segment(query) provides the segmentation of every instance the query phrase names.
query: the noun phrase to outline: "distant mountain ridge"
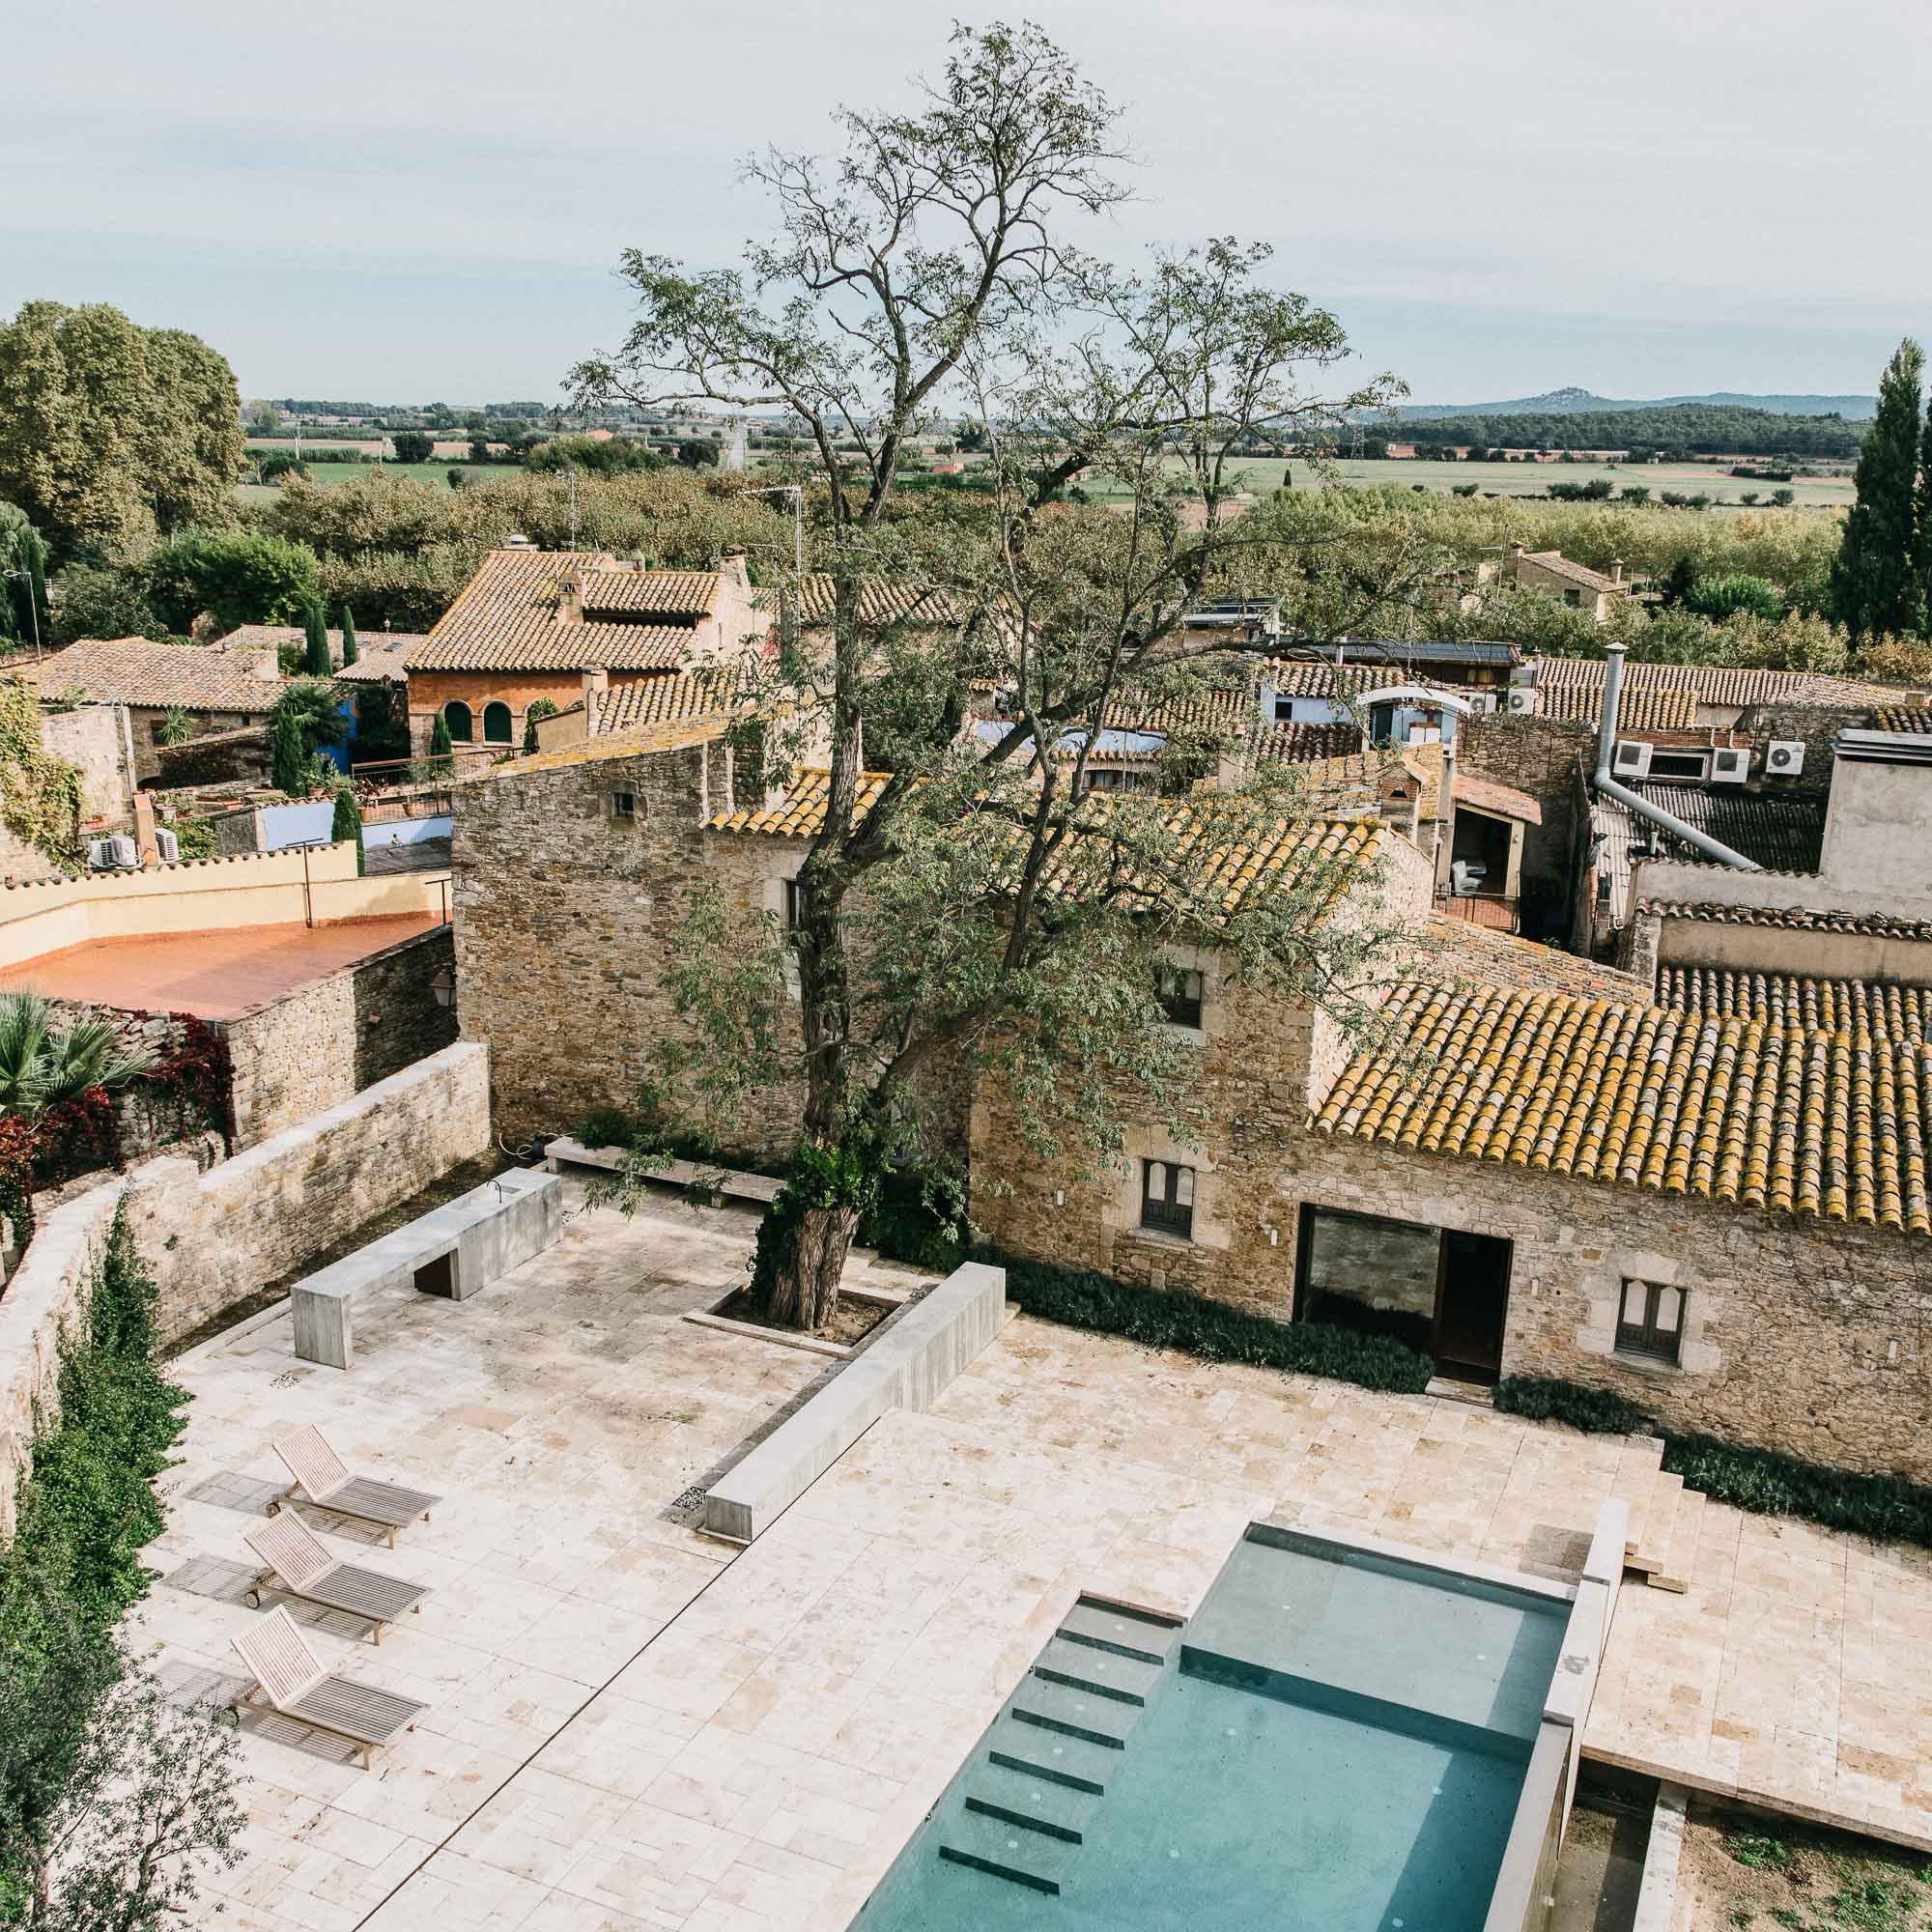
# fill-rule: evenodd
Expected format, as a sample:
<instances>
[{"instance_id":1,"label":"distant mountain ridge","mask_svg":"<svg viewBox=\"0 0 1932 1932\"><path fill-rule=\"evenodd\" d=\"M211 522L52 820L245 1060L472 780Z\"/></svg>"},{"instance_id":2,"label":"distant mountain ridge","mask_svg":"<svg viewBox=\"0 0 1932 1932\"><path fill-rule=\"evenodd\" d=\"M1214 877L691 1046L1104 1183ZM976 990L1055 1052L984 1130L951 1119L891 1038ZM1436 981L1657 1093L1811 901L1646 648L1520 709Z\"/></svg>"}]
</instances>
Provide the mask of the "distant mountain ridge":
<instances>
[{"instance_id":1,"label":"distant mountain ridge","mask_svg":"<svg viewBox=\"0 0 1932 1932\"><path fill-rule=\"evenodd\" d=\"M1579 414L1661 409L1688 405L1743 408L1777 414L1808 416L1839 415L1849 420L1867 421L1875 415L1876 398L1864 395L1713 393L1677 395L1654 399L1613 399L1602 397L1580 387L1567 386L1539 396L1466 405L1420 405L1400 407L1395 413L1403 421L1529 414Z\"/></svg>"}]
</instances>

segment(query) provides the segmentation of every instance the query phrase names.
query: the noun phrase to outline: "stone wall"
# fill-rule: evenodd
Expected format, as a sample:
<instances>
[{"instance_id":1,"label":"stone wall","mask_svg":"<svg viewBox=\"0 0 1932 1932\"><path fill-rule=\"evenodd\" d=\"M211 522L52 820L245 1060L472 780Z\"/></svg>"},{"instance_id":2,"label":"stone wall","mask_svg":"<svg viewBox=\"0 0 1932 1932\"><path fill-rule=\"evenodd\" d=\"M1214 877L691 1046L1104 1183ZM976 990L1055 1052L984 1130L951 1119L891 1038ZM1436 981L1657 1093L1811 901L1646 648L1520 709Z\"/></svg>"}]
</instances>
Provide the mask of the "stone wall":
<instances>
[{"instance_id":1,"label":"stone wall","mask_svg":"<svg viewBox=\"0 0 1932 1932\"><path fill-rule=\"evenodd\" d=\"M1557 991L1583 997L1648 1003L1652 996L1652 984L1634 974L1596 963L1587 957L1474 925L1468 922L1437 917L1430 922L1432 934L1439 944L1431 963L1438 972L1461 976L1489 984Z\"/></svg>"},{"instance_id":2,"label":"stone wall","mask_svg":"<svg viewBox=\"0 0 1932 1932\"><path fill-rule=\"evenodd\" d=\"M432 1183L454 1166L491 1150L488 1050L474 1043L457 1043L205 1171L189 1158L161 1158L132 1170L126 1182L130 1226L139 1251L159 1288L158 1325L164 1341L175 1341L216 1320L310 1258Z\"/></svg>"},{"instance_id":3,"label":"stone wall","mask_svg":"<svg viewBox=\"0 0 1932 1932\"><path fill-rule=\"evenodd\" d=\"M135 783L135 755L128 712L125 704L82 704L71 710L41 710L42 741L49 753L78 767L83 784L82 818L114 829L126 828L131 820Z\"/></svg>"},{"instance_id":4,"label":"stone wall","mask_svg":"<svg viewBox=\"0 0 1932 1932\"><path fill-rule=\"evenodd\" d=\"M1588 726L1501 712L1464 719L1457 738L1458 771L1506 784L1536 798L1541 809L1541 824L1526 827L1521 863L1521 914L1523 930L1533 937L1568 937L1572 926L1577 855L1588 829L1580 813L1578 771L1593 762L1595 734Z\"/></svg>"},{"instance_id":5,"label":"stone wall","mask_svg":"<svg viewBox=\"0 0 1932 1932\"><path fill-rule=\"evenodd\" d=\"M452 929L445 924L411 938L221 1023L234 1066L235 1147L244 1149L351 1095L450 1043L457 1036L456 1013L435 998L437 975L454 969Z\"/></svg>"},{"instance_id":6,"label":"stone wall","mask_svg":"<svg viewBox=\"0 0 1932 1932\"><path fill-rule=\"evenodd\" d=\"M1755 773L1769 791L1822 787L1832 782L1835 741L1840 729L1867 725L1870 716L1867 711L1843 707L1767 702L1745 707L1734 729L1756 740ZM1762 768L1766 748L1772 739L1803 742L1806 748L1803 773L1795 781L1768 776Z\"/></svg>"},{"instance_id":7,"label":"stone wall","mask_svg":"<svg viewBox=\"0 0 1932 1932\"><path fill-rule=\"evenodd\" d=\"M1308 1129L1305 1070L1295 1051L1257 1050L1257 1043L1291 1036L1243 995L1208 1007L1200 1074L1182 1100L1200 1145L1191 1148L1147 1122L1127 1122L1123 1162L1095 1176L1027 1157L1003 1094L983 1082L974 1100L972 1217L1002 1251L1165 1288L1187 1289L1284 1321L1293 1318L1301 1208L1309 1204L1503 1238L1514 1243L1503 1372L1560 1377L1618 1390L1676 1431L1701 1431L1841 1466L1932 1477L1932 1341L1923 1321L1932 1300L1932 1240L1589 1182L1495 1163L1412 1152ZM1656 1366L1613 1353L1615 1312L1625 1277L1681 1287L1688 1296L1681 1368ZM1194 1232L1190 1240L1139 1228L1142 1160L1175 1160L1196 1168Z\"/></svg>"}]
</instances>

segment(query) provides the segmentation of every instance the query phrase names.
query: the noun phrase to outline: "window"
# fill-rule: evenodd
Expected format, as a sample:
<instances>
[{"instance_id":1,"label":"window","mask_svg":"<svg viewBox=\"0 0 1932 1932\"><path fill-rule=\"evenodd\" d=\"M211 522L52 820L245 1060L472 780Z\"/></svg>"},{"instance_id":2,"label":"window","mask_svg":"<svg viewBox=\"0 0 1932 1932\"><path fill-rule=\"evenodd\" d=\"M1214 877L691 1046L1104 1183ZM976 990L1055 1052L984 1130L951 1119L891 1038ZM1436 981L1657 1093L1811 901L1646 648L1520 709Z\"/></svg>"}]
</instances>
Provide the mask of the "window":
<instances>
[{"instance_id":1,"label":"window","mask_svg":"<svg viewBox=\"0 0 1932 1932\"><path fill-rule=\"evenodd\" d=\"M1579 589L1574 588L1567 588L1564 593L1565 604L1571 608L1579 608L1581 603L1581 593Z\"/></svg>"},{"instance_id":2,"label":"window","mask_svg":"<svg viewBox=\"0 0 1932 1932\"><path fill-rule=\"evenodd\" d=\"M445 724L452 743L470 743L472 739L472 715L469 707L460 701L453 701L445 706L443 714Z\"/></svg>"},{"instance_id":3,"label":"window","mask_svg":"<svg viewBox=\"0 0 1932 1932\"><path fill-rule=\"evenodd\" d=\"M1169 1022L1174 1025L1198 1029L1202 1026L1204 979L1202 972L1163 965L1158 971L1156 996Z\"/></svg>"},{"instance_id":4,"label":"window","mask_svg":"<svg viewBox=\"0 0 1932 1932\"><path fill-rule=\"evenodd\" d=\"M783 881L783 913L784 924L787 930L796 931L801 924L800 887L798 879L793 878Z\"/></svg>"},{"instance_id":5,"label":"window","mask_svg":"<svg viewBox=\"0 0 1932 1932\"><path fill-rule=\"evenodd\" d=\"M1099 790L1138 791L1153 789L1156 776L1149 771L1103 767L1090 770L1085 774L1085 790Z\"/></svg>"},{"instance_id":6,"label":"window","mask_svg":"<svg viewBox=\"0 0 1932 1932\"><path fill-rule=\"evenodd\" d=\"M639 799L634 787L627 785L617 785L611 794L611 814L613 821L623 825L634 825L639 821L642 815Z\"/></svg>"},{"instance_id":7,"label":"window","mask_svg":"<svg viewBox=\"0 0 1932 1932\"><path fill-rule=\"evenodd\" d=\"M1158 1160L1144 1161L1141 1226L1186 1238L1191 1236L1195 1176L1195 1169Z\"/></svg>"},{"instance_id":8,"label":"window","mask_svg":"<svg viewBox=\"0 0 1932 1932\"><path fill-rule=\"evenodd\" d=\"M1277 722L1292 722L1294 716L1293 703L1293 698L1277 696L1274 705L1274 717Z\"/></svg>"},{"instance_id":9,"label":"window","mask_svg":"<svg viewBox=\"0 0 1932 1932\"><path fill-rule=\"evenodd\" d=\"M506 745L512 742L512 716L508 705L498 701L486 705L483 714L483 735L486 743Z\"/></svg>"},{"instance_id":10,"label":"window","mask_svg":"<svg viewBox=\"0 0 1932 1932\"><path fill-rule=\"evenodd\" d=\"M1701 781L1707 777L1708 763L1706 754L1697 752L1668 751L1659 748L1653 750L1649 765L1649 777L1654 778L1687 779Z\"/></svg>"},{"instance_id":11,"label":"window","mask_svg":"<svg viewBox=\"0 0 1932 1932\"><path fill-rule=\"evenodd\" d=\"M1679 1361L1685 1294L1682 1290L1660 1284L1627 1279L1624 1283L1615 1342L1616 1351L1675 1365Z\"/></svg>"}]
</instances>

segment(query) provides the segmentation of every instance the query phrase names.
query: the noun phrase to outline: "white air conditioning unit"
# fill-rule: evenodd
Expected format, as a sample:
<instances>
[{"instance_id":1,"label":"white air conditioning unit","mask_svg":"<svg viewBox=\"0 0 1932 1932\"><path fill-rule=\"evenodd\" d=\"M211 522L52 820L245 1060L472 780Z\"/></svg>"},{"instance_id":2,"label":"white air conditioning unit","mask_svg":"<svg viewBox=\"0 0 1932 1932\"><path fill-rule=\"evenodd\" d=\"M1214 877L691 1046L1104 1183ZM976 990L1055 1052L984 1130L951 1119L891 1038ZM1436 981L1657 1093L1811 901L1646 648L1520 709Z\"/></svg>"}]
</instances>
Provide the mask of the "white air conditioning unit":
<instances>
[{"instance_id":1,"label":"white air conditioning unit","mask_svg":"<svg viewBox=\"0 0 1932 1932\"><path fill-rule=\"evenodd\" d=\"M92 869L134 869L138 864L138 852L133 839L124 835L115 835L89 842L89 863Z\"/></svg>"},{"instance_id":2,"label":"white air conditioning unit","mask_svg":"<svg viewBox=\"0 0 1932 1932\"><path fill-rule=\"evenodd\" d=\"M156 838L159 859L164 863L178 863L180 858L179 837L174 831L163 828L156 828Z\"/></svg>"},{"instance_id":3,"label":"white air conditioning unit","mask_svg":"<svg viewBox=\"0 0 1932 1932\"><path fill-rule=\"evenodd\" d=\"M1795 777L1803 772L1806 745L1802 741L1772 740L1767 748L1765 769L1767 776Z\"/></svg>"},{"instance_id":4,"label":"white air conditioning unit","mask_svg":"<svg viewBox=\"0 0 1932 1932\"><path fill-rule=\"evenodd\" d=\"M1533 685L1512 685L1508 694L1508 710L1513 715L1536 715L1538 708L1538 692Z\"/></svg>"},{"instance_id":5,"label":"white air conditioning unit","mask_svg":"<svg viewBox=\"0 0 1932 1932\"><path fill-rule=\"evenodd\" d=\"M1478 691L1470 692L1470 702L1474 713L1481 715L1493 715L1498 710L1499 695L1493 691Z\"/></svg>"},{"instance_id":6,"label":"white air conditioning unit","mask_svg":"<svg viewBox=\"0 0 1932 1932\"><path fill-rule=\"evenodd\" d=\"M1612 772L1614 777L1642 779L1648 776L1653 750L1652 744L1642 741L1620 741L1616 744L1612 763Z\"/></svg>"},{"instance_id":7,"label":"white air conditioning unit","mask_svg":"<svg viewBox=\"0 0 1932 1932\"><path fill-rule=\"evenodd\" d=\"M1713 752L1710 778L1715 782L1741 784L1747 782L1749 775L1749 749L1746 748L1715 748Z\"/></svg>"}]
</instances>

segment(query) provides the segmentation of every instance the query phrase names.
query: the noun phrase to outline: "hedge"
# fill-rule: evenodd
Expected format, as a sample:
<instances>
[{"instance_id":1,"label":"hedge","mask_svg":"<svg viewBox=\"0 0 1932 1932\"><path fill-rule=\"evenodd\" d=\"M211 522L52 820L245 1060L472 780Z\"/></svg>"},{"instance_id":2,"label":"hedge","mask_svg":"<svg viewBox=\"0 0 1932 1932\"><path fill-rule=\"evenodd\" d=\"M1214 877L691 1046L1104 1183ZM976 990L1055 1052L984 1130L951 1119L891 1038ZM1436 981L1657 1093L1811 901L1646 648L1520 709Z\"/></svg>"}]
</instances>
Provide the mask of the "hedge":
<instances>
[{"instance_id":1,"label":"hedge","mask_svg":"<svg viewBox=\"0 0 1932 1932\"><path fill-rule=\"evenodd\" d=\"M1070 1271L1033 1262L1006 1259L994 1254L986 1258L1008 1268L1008 1293L1028 1314L1157 1348L1176 1350L1208 1361L1229 1361L1321 1376L1378 1391L1421 1394L1434 1374L1430 1359L1393 1340L1320 1323L1287 1324L1192 1293L1129 1285L1094 1271Z\"/></svg>"},{"instance_id":2,"label":"hedge","mask_svg":"<svg viewBox=\"0 0 1932 1932\"><path fill-rule=\"evenodd\" d=\"M1527 1378L1504 1378L1492 1391L1496 1408L1532 1419L1560 1421L1586 1433L1661 1433L1665 1442L1662 1468L1684 1479L1686 1487L1748 1513L1788 1516L1880 1540L1907 1541L1932 1548L1932 1489L1898 1476L1861 1474L1698 1434L1679 1435L1661 1431L1647 1412L1616 1394L1565 1381Z\"/></svg>"}]
</instances>

